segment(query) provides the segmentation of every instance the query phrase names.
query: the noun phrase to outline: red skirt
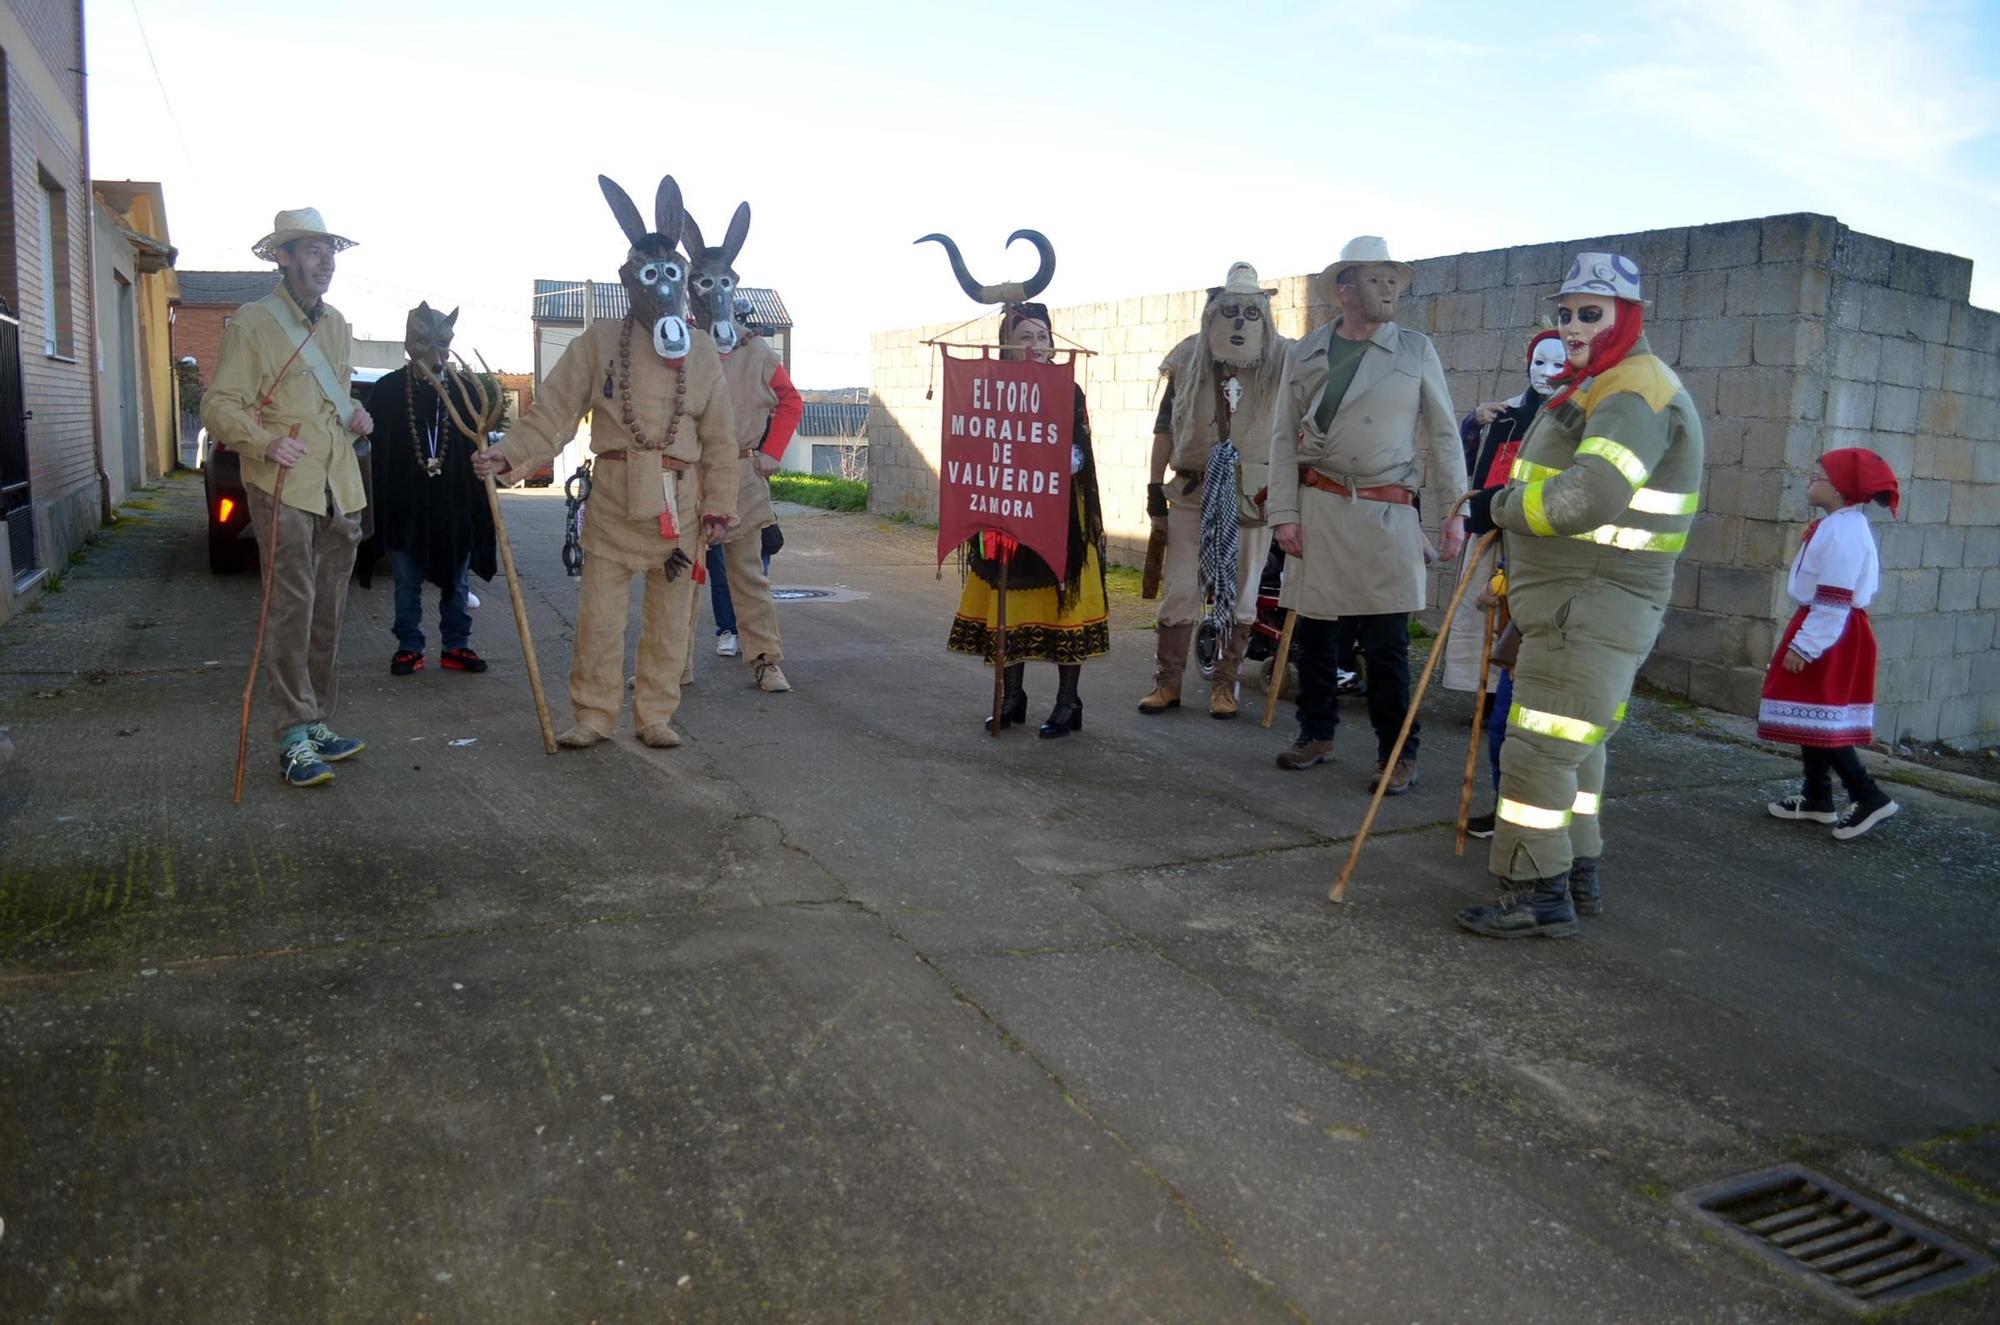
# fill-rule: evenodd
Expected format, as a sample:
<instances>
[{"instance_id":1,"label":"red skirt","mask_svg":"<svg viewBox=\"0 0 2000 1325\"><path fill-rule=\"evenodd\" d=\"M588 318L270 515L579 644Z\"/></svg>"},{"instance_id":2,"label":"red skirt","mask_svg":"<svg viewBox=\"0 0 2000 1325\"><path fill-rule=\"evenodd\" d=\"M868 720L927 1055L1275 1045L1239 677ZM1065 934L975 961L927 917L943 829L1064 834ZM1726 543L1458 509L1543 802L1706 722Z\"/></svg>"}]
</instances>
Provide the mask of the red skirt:
<instances>
[{"instance_id":1,"label":"red skirt","mask_svg":"<svg viewBox=\"0 0 2000 1325\"><path fill-rule=\"evenodd\" d=\"M1760 703L1758 733L1761 739L1810 747L1833 748L1868 744L1873 740L1874 695L1878 648L1865 610L1851 609L1844 632L1832 647L1798 673L1786 672L1782 663L1810 608L1801 606L1789 622L1767 672Z\"/></svg>"}]
</instances>

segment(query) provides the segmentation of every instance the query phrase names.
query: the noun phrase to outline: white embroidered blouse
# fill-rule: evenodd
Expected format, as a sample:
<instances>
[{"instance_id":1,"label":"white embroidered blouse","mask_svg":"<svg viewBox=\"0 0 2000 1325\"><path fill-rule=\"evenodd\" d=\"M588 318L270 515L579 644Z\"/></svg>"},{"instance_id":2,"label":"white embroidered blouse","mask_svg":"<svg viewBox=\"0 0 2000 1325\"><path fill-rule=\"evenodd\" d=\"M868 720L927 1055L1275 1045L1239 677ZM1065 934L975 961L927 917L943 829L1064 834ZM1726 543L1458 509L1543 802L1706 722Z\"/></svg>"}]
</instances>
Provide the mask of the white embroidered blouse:
<instances>
[{"instance_id":1,"label":"white embroidered blouse","mask_svg":"<svg viewBox=\"0 0 2000 1325\"><path fill-rule=\"evenodd\" d=\"M1794 560L1787 589L1794 601L1808 608L1807 614L1790 647L1811 662L1836 644L1845 630L1851 609L1865 609L1876 593L1879 583L1879 559L1875 541L1864 507L1850 506L1824 517L1808 529L1809 537Z\"/></svg>"}]
</instances>

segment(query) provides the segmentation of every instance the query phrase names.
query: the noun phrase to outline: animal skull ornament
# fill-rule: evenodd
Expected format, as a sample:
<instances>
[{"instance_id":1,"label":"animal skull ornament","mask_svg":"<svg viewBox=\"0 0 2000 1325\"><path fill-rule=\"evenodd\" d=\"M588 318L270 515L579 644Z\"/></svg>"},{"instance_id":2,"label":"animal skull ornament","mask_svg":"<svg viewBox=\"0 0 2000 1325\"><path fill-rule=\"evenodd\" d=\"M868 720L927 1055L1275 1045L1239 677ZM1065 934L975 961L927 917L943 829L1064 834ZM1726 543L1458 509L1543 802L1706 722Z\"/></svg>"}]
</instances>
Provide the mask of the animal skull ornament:
<instances>
[{"instance_id":1,"label":"animal skull ornament","mask_svg":"<svg viewBox=\"0 0 2000 1325\"><path fill-rule=\"evenodd\" d=\"M705 245L701 230L691 215L683 215L681 238L689 258L689 283L693 319L697 325L710 332L720 353L727 354L736 349L745 334L737 319L737 294L738 277L733 265L747 237L751 214L747 201L736 208L721 246L713 249Z\"/></svg>"},{"instance_id":2,"label":"animal skull ornament","mask_svg":"<svg viewBox=\"0 0 2000 1325\"><path fill-rule=\"evenodd\" d=\"M404 348L411 361L424 363L434 374L442 372L448 360L459 310L455 309L448 315L432 309L425 300L407 314Z\"/></svg>"},{"instance_id":3,"label":"animal skull ornament","mask_svg":"<svg viewBox=\"0 0 2000 1325\"><path fill-rule=\"evenodd\" d=\"M939 232L920 237L915 243L937 242L945 249L954 273L963 290L977 302L989 304L1020 304L1032 300L1050 284L1055 270L1055 257L1051 242L1037 230L1019 229L1009 236L1008 245L1025 238L1036 248L1040 256L1040 264L1036 273L1025 281L983 286L973 279L954 241Z\"/></svg>"},{"instance_id":4,"label":"animal skull ornament","mask_svg":"<svg viewBox=\"0 0 2000 1325\"><path fill-rule=\"evenodd\" d=\"M619 275L630 301L630 318L650 327L654 349L663 359L683 359L692 347L687 314L687 268L677 251L685 217L679 187L671 176L663 176L655 196L655 228L649 229L628 194L607 176L599 175L600 188L631 245Z\"/></svg>"}]
</instances>

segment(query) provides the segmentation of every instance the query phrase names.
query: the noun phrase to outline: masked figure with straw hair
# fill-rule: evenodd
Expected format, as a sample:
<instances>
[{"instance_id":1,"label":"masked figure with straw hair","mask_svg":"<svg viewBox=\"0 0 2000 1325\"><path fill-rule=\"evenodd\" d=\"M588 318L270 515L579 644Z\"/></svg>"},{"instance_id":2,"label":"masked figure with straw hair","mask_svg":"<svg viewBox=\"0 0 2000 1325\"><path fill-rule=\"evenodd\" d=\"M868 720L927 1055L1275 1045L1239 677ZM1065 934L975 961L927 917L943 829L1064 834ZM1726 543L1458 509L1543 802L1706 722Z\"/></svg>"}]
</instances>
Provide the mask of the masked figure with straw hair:
<instances>
[{"instance_id":1,"label":"masked figure with straw hair","mask_svg":"<svg viewBox=\"0 0 2000 1325\"><path fill-rule=\"evenodd\" d=\"M1257 585L1270 548L1271 532L1262 515L1268 485L1270 425L1289 340L1278 333L1272 319L1271 290L1261 287L1254 266L1240 261L1229 268L1223 285L1210 288L1198 332L1181 341L1160 366L1167 383L1156 422L1146 504L1155 529L1167 530L1153 689L1138 702L1141 714L1158 714L1181 705L1181 687L1194 631L1211 594L1217 608L1218 648L1207 705L1211 718L1234 719L1238 710L1236 681L1256 617ZM1162 482L1171 464L1173 482ZM1219 452L1219 470L1209 482Z\"/></svg>"},{"instance_id":2,"label":"masked figure with straw hair","mask_svg":"<svg viewBox=\"0 0 2000 1325\"><path fill-rule=\"evenodd\" d=\"M553 459L589 412L594 478L583 538L584 557L570 681L575 723L556 739L567 748L587 747L607 739L615 729L624 694L623 660L631 580L644 575L642 618L633 696L633 723L641 742L654 747L677 747L683 739L670 723L680 703L682 671L689 652L695 578L707 544L723 537L733 518L738 492L737 430L714 341L686 319L687 264L677 251L683 220L679 188L670 175L659 184L651 228L621 186L600 175L599 184L630 245L619 275L631 302L624 319L596 321L565 350L528 409L502 442L474 460L474 471L511 482Z\"/></svg>"},{"instance_id":3,"label":"masked figure with straw hair","mask_svg":"<svg viewBox=\"0 0 2000 1325\"><path fill-rule=\"evenodd\" d=\"M1083 728L1083 711L1079 689L1083 662L1109 653L1110 639L1103 561L1103 524L1085 395L1075 386L1071 458L1072 487L1066 556L1061 567L1051 566L1036 554L999 535L976 535L961 551L968 574L946 647L993 663L1000 634L1001 556L1006 556L1005 673L1000 719L1002 727L1026 722L1025 662L1035 659L1058 665L1058 699L1038 734L1045 739L1063 738ZM1028 238L1042 255L1041 269L1030 281L986 287L974 282L954 243L942 234L924 237L944 246L962 288L977 301L1003 305L998 335L1003 357L1048 360L1054 352L1052 320L1046 306L1032 300L1052 279L1055 256L1047 238L1026 229L1009 238Z\"/></svg>"}]
</instances>

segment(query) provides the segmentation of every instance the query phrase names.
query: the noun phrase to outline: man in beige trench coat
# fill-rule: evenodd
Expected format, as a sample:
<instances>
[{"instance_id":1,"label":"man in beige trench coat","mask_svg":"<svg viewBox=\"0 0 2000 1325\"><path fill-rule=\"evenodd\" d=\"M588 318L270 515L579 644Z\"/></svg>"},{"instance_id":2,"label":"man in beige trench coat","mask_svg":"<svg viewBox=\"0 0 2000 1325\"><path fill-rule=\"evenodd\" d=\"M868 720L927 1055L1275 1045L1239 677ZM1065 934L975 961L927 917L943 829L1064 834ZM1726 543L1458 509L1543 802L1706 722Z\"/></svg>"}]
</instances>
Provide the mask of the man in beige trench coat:
<instances>
[{"instance_id":1,"label":"man in beige trench coat","mask_svg":"<svg viewBox=\"0 0 2000 1325\"><path fill-rule=\"evenodd\" d=\"M1425 541L1415 500L1426 471L1431 509L1444 513L1468 487L1465 466L1440 359L1428 338L1394 323L1395 303L1413 275L1410 265L1391 260L1384 240L1365 235L1349 242L1327 272L1339 299L1338 316L1288 348L1274 419L1268 509L1275 541L1289 557L1282 602L1296 613L1299 734L1276 762L1286 770L1305 769L1330 757L1337 720L1337 659L1343 642L1352 641L1366 660L1369 716L1376 735L1375 779L1388 778L1388 794L1404 794L1416 780L1417 727L1393 769L1386 764L1410 704L1408 619L1425 606ZM1464 543L1464 519L1453 516L1440 529L1439 552L1455 559Z\"/></svg>"}]
</instances>

